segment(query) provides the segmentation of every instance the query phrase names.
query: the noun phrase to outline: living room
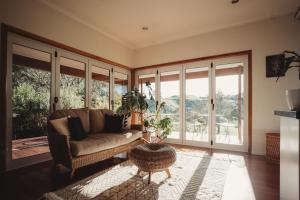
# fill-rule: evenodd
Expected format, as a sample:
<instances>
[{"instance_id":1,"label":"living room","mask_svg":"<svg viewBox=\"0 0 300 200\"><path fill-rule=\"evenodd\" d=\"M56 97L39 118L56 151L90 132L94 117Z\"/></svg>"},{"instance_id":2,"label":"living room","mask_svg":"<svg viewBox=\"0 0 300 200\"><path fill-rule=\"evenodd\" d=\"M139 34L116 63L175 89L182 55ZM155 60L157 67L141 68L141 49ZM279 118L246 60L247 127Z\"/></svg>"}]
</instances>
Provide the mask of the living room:
<instances>
[{"instance_id":1,"label":"living room","mask_svg":"<svg viewBox=\"0 0 300 200\"><path fill-rule=\"evenodd\" d=\"M299 199L299 179L300 55L300 4L298 0L255 1L243 0L205 1L201 0L167 0L163 1L131 0L92 0L88 1L54 0L0 0L1 45L0 124L0 183L1 199L206 199Z\"/></svg>"}]
</instances>

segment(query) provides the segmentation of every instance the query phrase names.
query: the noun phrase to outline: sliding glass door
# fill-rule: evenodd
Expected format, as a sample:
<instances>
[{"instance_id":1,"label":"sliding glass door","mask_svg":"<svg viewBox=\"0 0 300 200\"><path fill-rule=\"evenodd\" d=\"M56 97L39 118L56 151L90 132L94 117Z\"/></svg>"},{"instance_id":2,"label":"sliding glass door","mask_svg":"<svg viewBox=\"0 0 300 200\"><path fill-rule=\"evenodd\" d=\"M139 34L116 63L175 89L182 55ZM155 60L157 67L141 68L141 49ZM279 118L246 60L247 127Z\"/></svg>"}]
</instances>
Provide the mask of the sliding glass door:
<instances>
[{"instance_id":1,"label":"sliding glass door","mask_svg":"<svg viewBox=\"0 0 300 200\"><path fill-rule=\"evenodd\" d=\"M112 109L115 105L115 110L121 105L122 95L128 91L130 80L130 71L104 63L61 49L14 34L9 33L7 43L7 90L6 101L7 113L5 117L8 126L5 128L6 168L8 170L52 159L49 152L47 136L47 121L50 114L54 111L60 109L69 109L89 107L95 109L102 109L100 108Z\"/></svg>"},{"instance_id":2,"label":"sliding glass door","mask_svg":"<svg viewBox=\"0 0 300 200\"><path fill-rule=\"evenodd\" d=\"M113 81L114 85L113 96L113 100L112 104L113 106L113 110L115 111L121 106L122 102L122 96L126 93L128 92L129 83L128 79L129 80L128 74L117 71L113 72Z\"/></svg>"},{"instance_id":3,"label":"sliding glass door","mask_svg":"<svg viewBox=\"0 0 300 200\"><path fill-rule=\"evenodd\" d=\"M209 60L189 63L181 65L164 67L151 70L137 71L137 78L138 86L143 93L146 88L145 82L155 82L155 90L158 103L164 102L165 106L161 112L161 117L167 117L171 118L173 128L171 133L165 141L170 142L202 147L206 147L242 151L247 151L247 126L248 100L246 95L248 94L247 77L248 77L247 56L240 56L221 59Z\"/></svg>"},{"instance_id":4,"label":"sliding glass door","mask_svg":"<svg viewBox=\"0 0 300 200\"><path fill-rule=\"evenodd\" d=\"M201 146L209 146L211 139L210 130L211 120L211 105L210 98L211 100L210 81L210 63L200 63L192 66L193 67L186 66L188 67L184 70L185 80L185 85L184 89L185 93L185 100L184 104L185 110L185 118L184 122L185 128L185 138L184 144L201 144Z\"/></svg>"},{"instance_id":5,"label":"sliding glass door","mask_svg":"<svg viewBox=\"0 0 300 200\"><path fill-rule=\"evenodd\" d=\"M24 41L19 37L10 35L8 39L7 72L8 87L6 99L8 111L7 114L6 148L8 153L6 156L6 168L11 169L25 165L26 160L34 158L42 160L49 158L49 150L47 136L47 120L48 116L52 110L53 96L55 92L54 82L55 80L53 75L55 70L54 59L54 52L51 48L29 40Z\"/></svg>"},{"instance_id":6,"label":"sliding glass door","mask_svg":"<svg viewBox=\"0 0 300 200\"><path fill-rule=\"evenodd\" d=\"M164 102L164 106L161 111L161 117L168 117L171 119L172 123L172 131L170 135L169 134L168 139L173 139L177 140L181 139L181 133L180 135L181 129L181 108L180 87L180 71L168 71L164 72L160 72L160 103Z\"/></svg>"},{"instance_id":7,"label":"sliding glass door","mask_svg":"<svg viewBox=\"0 0 300 200\"><path fill-rule=\"evenodd\" d=\"M151 73L153 74L149 74L143 75L143 74L138 76L138 88L140 92L146 96L146 100L148 104L148 108L146 112L144 114L146 118L150 118L151 117L155 114L156 110L156 99L157 101L156 94L156 77L155 73Z\"/></svg>"},{"instance_id":8,"label":"sliding glass door","mask_svg":"<svg viewBox=\"0 0 300 200\"><path fill-rule=\"evenodd\" d=\"M238 150L245 146L246 142L247 142L245 132L246 132L245 125L247 117L246 112L247 114L247 98L245 98L245 89L247 92L247 88L245 84L245 73L247 73L247 62L241 59L235 61L234 59L228 60L223 59L215 62L214 67L214 103L213 121L214 133L213 132L214 138L215 146L221 148L228 148L234 150Z\"/></svg>"},{"instance_id":9,"label":"sliding glass door","mask_svg":"<svg viewBox=\"0 0 300 200\"><path fill-rule=\"evenodd\" d=\"M91 93L90 91L91 97L91 108L96 109L109 109L110 107L110 71L106 66L104 63L100 63L96 62L97 63L93 63L90 69L91 69Z\"/></svg>"},{"instance_id":10,"label":"sliding glass door","mask_svg":"<svg viewBox=\"0 0 300 200\"><path fill-rule=\"evenodd\" d=\"M59 73L60 71L59 78L59 101L60 109L67 109L82 108L86 106L86 78L87 74L86 71L87 61L81 56L62 51L58 54L59 60L58 64L59 66Z\"/></svg>"}]
</instances>

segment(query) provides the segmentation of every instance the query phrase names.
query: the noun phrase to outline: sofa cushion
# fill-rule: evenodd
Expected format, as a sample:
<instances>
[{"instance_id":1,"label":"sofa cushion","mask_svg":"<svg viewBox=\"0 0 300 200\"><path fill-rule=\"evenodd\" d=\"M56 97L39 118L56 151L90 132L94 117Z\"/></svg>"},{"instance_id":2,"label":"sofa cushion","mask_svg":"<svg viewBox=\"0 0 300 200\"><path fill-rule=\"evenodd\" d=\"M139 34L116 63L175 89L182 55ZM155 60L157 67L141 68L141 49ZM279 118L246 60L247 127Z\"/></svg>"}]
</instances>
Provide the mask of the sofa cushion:
<instances>
[{"instance_id":1,"label":"sofa cushion","mask_svg":"<svg viewBox=\"0 0 300 200\"><path fill-rule=\"evenodd\" d=\"M105 114L105 118L104 131L108 133L122 133L123 131L124 115L113 115Z\"/></svg>"},{"instance_id":2,"label":"sofa cushion","mask_svg":"<svg viewBox=\"0 0 300 200\"><path fill-rule=\"evenodd\" d=\"M71 139L76 140L81 140L87 137L88 136L86 132L85 132L80 118L78 117L69 117L68 120L68 126L70 131Z\"/></svg>"},{"instance_id":3,"label":"sofa cushion","mask_svg":"<svg viewBox=\"0 0 300 200\"><path fill-rule=\"evenodd\" d=\"M100 133L104 131L104 118L105 114L113 115L113 111L106 109L91 109L90 112L90 127L91 133Z\"/></svg>"},{"instance_id":4,"label":"sofa cushion","mask_svg":"<svg viewBox=\"0 0 300 200\"><path fill-rule=\"evenodd\" d=\"M51 120L50 119L50 124L52 124L52 125L56 131L58 133L63 135L70 136L70 131L68 127L68 118L66 117L62 117L62 118Z\"/></svg>"},{"instance_id":5,"label":"sofa cushion","mask_svg":"<svg viewBox=\"0 0 300 200\"><path fill-rule=\"evenodd\" d=\"M90 132L89 112L89 109L87 108L81 108L77 109L69 109L57 110L51 115L50 120L52 119L56 119L64 117L78 117L80 118L85 132L88 133Z\"/></svg>"},{"instance_id":6,"label":"sofa cushion","mask_svg":"<svg viewBox=\"0 0 300 200\"><path fill-rule=\"evenodd\" d=\"M134 141L139 138L143 136L141 131L133 130L125 130L123 134L107 133L103 133L91 134L86 138L80 141L70 141L70 145L72 154L74 156L80 156L90 154L109 149L117 147L121 145L124 145ZM133 134L128 134L128 133L132 133Z\"/></svg>"}]
</instances>

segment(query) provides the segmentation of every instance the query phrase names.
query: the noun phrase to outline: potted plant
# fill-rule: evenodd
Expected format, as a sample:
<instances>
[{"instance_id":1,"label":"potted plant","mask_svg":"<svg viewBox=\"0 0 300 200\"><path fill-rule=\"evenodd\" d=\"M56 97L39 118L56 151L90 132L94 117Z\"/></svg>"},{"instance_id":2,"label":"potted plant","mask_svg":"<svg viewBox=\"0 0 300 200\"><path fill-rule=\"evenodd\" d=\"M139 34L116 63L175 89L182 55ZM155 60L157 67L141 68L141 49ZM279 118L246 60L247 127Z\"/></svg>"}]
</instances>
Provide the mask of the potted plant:
<instances>
[{"instance_id":1,"label":"potted plant","mask_svg":"<svg viewBox=\"0 0 300 200\"><path fill-rule=\"evenodd\" d=\"M285 75L288 70L292 68L298 68L299 70L299 81L300 79L300 55L295 52L291 51L285 51L283 52L285 53L281 54L284 59L282 59L280 69L278 73L277 80L278 82L278 80L281 75ZM286 90L286 98L289 109L292 111L300 110L300 88L296 89L294 89Z\"/></svg>"},{"instance_id":2,"label":"potted plant","mask_svg":"<svg viewBox=\"0 0 300 200\"><path fill-rule=\"evenodd\" d=\"M148 108L148 104L146 100L146 96L140 93L138 89L134 89L133 91L130 91L123 95L122 97L122 101L121 106L117 109L117 113L119 114L123 114L125 118L125 122L126 121L132 116L139 119L142 126L143 118L143 112L147 110Z\"/></svg>"},{"instance_id":3,"label":"potted plant","mask_svg":"<svg viewBox=\"0 0 300 200\"><path fill-rule=\"evenodd\" d=\"M161 142L170 134L172 130L172 126L171 119L168 117L161 117L161 112L164 107L165 107L166 103L165 102L161 102L159 105L157 101L155 104L156 106L155 111L154 113L147 116L144 120L144 125L146 133L150 136L147 137L150 137L151 133L155 133L157 139L159 140L156 142ZM151 84L150 82L146 82L146 87L148 88L150 99L150 101L154 101L155 102L152 91Z\"/></svg>"}]
</instances>

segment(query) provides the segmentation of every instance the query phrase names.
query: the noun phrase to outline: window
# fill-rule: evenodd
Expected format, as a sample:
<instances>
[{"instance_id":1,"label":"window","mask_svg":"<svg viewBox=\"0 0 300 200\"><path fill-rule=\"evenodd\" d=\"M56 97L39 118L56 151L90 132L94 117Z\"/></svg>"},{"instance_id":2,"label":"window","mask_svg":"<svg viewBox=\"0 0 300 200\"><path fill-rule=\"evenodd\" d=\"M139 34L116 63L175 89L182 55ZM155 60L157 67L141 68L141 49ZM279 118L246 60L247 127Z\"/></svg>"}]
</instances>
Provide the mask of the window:
<instances>
[{"instance_id":1,"label":"window","mask_svg":"<svg viewBox=\"0 0 300 200\"><path fill-rule=\"evenodd\" d=\"M165 102L165 107L162 109L161 114L162 117L167 117L171 118L173 127L172 126L172 131L168 138L177 139L181 138L180 137L180 82L179 75L180 75L179 71L173 71L169 72L165 72L161 73L160 78L160 88L161 86L160 92L161 102Z\"/></svg>"},{"instance_id":2,"label":"window","mask_svg":"<svg viewBox=\"0 0 300 200\"><path fill-rule=\"evenodd\" d=\"M13 51L12 60L12 96L11 101L12 105L11 109L12 115L12 159L17 159L32 156L49 152L47 136L47 119L49 114L51 90L51 54L38 50L16 44L13 44L12 51Z\"/></svg>"},{"instance_id":3,"label":"window","mask_svg":"<svg viewBox=\"0 0 300 200\"><path fill-rule=\"evenodd\" d=\"M86 68L85 63L81 62L71 59L65 57L61 57L60 60L60 104L62 109L77 108L81 108L85 107L85 78L86 74L85 69Z\"/></svg>"},{"instance_id":4,"label":"window","mask_svg":"<svg viewBox=\"0 0 300 200\"><path fill-rule=\"evenodd\" d=\"M92 71L91 90L91 107L95 109L100 109L106 108L104 109L109 109L110 95L110 71L107 69L102 68L94 66L92 66L91 71Z\"/></svg>"},{"instance_id":5,"label":"window","mask_svg":"<svg viewBox=\"0 0 300 200\"><path fill-rule=\"evenodd\" d=\"M235 63L231 64L217 65L216 68L216 106L215 110L216 136L216 142L226 144L243 144L243 126L244 122L243 111L244 104L243 73L243 63Z\"/></svg>"},{"instance_id":6,"label":"window","mask_svg":"<svg viewBox=\"0 0 300 200\"><path fill-rule=\"evenodd\" d=\"M153 69L142 70L136 72L139 90L141 91L149 98L149 89L145 83L150 83L156 93L154 96L159 97L159 102L165 102L165 106L161 111L160 117L170 117L172 124L172 130L166 141L196 146L217 148L230 150L243 151L247 151L247 134L248 124L244 121L248 119L248 103L247 96L244 95L248 93L247 79L248 77L248 56L240 56L232 57L186 63L182 65L176 65ZM151 107L145 116L151 115Z\"/></svg>"},{"instance_id":7,"label":"window","mask_svg":"<svg viewBox=\"0 0 300 200\"><path fill-rule=\"evenodd\" d=\"M114 75L114 110L116 110L121 106L122 100L122 95L126 94L128 91L128 75L123 73L115 72Z\"/></svg>"},{"instance_id":8,"label":"window","mask_svg":"<svg viewBox=\"0 0 300 200\"><path fill-rule=\"evenodd\" d=\"M156 89L155 78L155 74L150 74L148 75L140 75L138 79L139 86L139 90L142 94L146 95L146 100L148 104L148 109L145 114L145 117L147 117L150 115L154 114L156 110L156 102L155 95ZM152 97L154 99L151 99L151 95Z\"/></svg>"},{"instance_id":9,"label":"window","mask_svg":"<svg viewBox=\"0 0 300 200\"><path fill-rule=\"evenodd\" d=\"M209 102L210 104L209 95L209 84L208 67L203 67L201 68L194 68L185 70L185 82L186 80L185 89L185 119L186 123L185 126L186 136L186 140L199 141L208 141L209 137L208 138L209 132L208 134L209 128Z\"/></svg>"},{"instance_id":10,"label":"window","mask_svg":"<svg viewBox=\"0 0 300 200\"><path fill-rule=\"evenodd\" d=\"M115 99L116 107L121 106L122 95L126 93L128 89L128 80L130 71L123 69L116 69L122 72L111 73L116 67L109 67L110 69L106 69L107 64L98 66L99 62L78 54L64 50L15 34L7 33L7 55L9 59L7 61L7 88L5 98L8 112L6 113L4 121L7 121L7 128L5 133L5 137L7 146L7 155L5 156L7 169L12 169L31 164L50 158L47 136L47 120L52 111L59 109L69 109L89 107L96 109L106 108L109 109L114 108L110 101Z\"/></svg>"}]
</instances>

